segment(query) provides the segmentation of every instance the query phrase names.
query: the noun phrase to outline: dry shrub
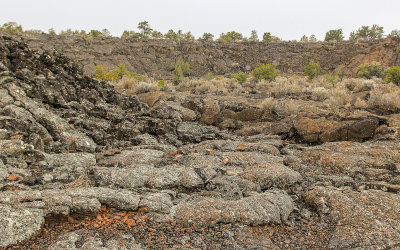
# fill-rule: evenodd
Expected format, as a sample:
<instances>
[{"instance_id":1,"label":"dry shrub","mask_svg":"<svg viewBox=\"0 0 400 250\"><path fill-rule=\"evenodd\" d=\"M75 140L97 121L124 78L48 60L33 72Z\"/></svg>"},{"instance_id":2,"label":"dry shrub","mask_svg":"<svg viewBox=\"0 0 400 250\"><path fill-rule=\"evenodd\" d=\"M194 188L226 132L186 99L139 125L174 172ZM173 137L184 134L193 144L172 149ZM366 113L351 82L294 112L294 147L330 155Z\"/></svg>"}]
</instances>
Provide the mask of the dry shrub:
<instances>
[{"instance_id":1,"label":"dry shrub","mask_svg":"<svg viewBox=\"0 0 400 250\"><path fill-rule=\"evenodd\" d=\"M277 104L276 103L275 98L271 97L267 97L269 98L263 99L265 100L261 102L260 107L264 112L271 113L275 111L276 109Z\"/></svg>"},{"instance_id":2,"label":"dry shrub","mask_svg":"<svg viewBox=\"0 0 400 250\"><path fill-rule=\"evenodd\" d=\"M370 98L368 101L368 106L371 108L375 109L379 109L384 113L389 111L390 112L395 112L400 110L400 88L393 84L383 84L378 87L374 89L370 92Z\"/></svg>"},{"instance_id":3,"label":"dry shrub","mask_svg":"<svg viewBox=\"0 0 400 250\"><path fill-rule=\"evenodd\" d=\"M154 91L158 89L157 86L151 83L144 82L140 82L135 85L135 93L137 94L146 93Z\"/></svg>"},{"instance_id":4,"label":"dry shrub","mask_svg":"<svg viewBox=\"0 0 400 250\"><path fill-rule=\"evenodd\" d=\"M328 99L330 95L331 91L323 87L317 87L312 89L312 99L316 101L322 101Z\"/></svg>"},{"instance_id":5,"label":"dry shrub","mask_svg":"<svg viewBox=\"0 0 400 250\"><path fill-rule=\"evenodd\" d=\"M125 90L129 89L133 89L137 81L135 78L127 77L124 76L121 80L111 83L118 89L125 89Z\"/></svg>"},{"instance_id":6,"label":"dry shrub","mask_svg":"<svg viewBox=\"0 0 400 250\"><path fill-rule=\"evenodd\" d=\"M284 110L283 110L286 115L289 116L294 115L298 113L298 106L293 99L291 99L287 102L286 100L284 107Z\"/></svg>"},{"instance_id":7,"label":"dry shrub","mask_svg":"<svg viewBox=\"0 0 400 250\"><path fill-rule=\"evenodd\" d=\"M160 90L160 87L154 82L149 79L147 79L148 81L147 82L141 81L140 82L136 79L131 77L124 77L120 80L112 83L116 88L118 90L124 90L129 94L137 94L146 93L148 92Z\"/></svg>"},{"instance_id":8,"label":"dry shrub","mask_svg":"<svg viewBox=\"0 0 400 250\"><path fill-rule=\"evenodd\" d=\"M276 113L280 115L289 116L290 116L297 113L298 111L297 106L292 99L288 100L287 99L281 100L276 99L272 97L268 97L262 102L261 103L259 107L265 112L270 113Z\"/></svg>"},{"instance_id":9,"label":"dry shrub","mask_svg":"<svg viewBox=\"0 0 400 250\"><path fill-rule=\"evenodd\" d=\"M214 79L210 80L205 78L206 79L194 79L182 83L178 86L174 86L176 90L182 92L187 91L191 91L192 93L201 94L211 93L218 94L222 94L220 93L226 94L230 93L231 94L235 94L240 93L243 89L243 87L232 79L224 78L218 80Z\"/></svg>"},{"instance_id":10,"label":"dry shrub","mask_svg":"<svg viewBox=\"0 0 400 250\"><path fill-rule=\"evenodd\" d=\"M274 82L270 83L270 87L267 91L271 93L272 95L276 97L291 96L300 96L304 91L304 82L302 78L298 79L294 78L278 77Z\"/></svg>"},{"instance_id":11,"label":"dry shrub","mask_svg":"<svg viewBox=\"0 0 400 250\"><path fill-rule=\"evenodd\" d=\"M359 92L371 90L374 86L374 85L377 80L377 79L370 80L360 79L345 79L342 83L348 90L357 93Z\"/></svg>"},{"instance_id":12,"label":"dry shrub","mask_svg":"<svg viewBox=\"0 0 400 250\"><path fill-rule=\"evenodd\" d=\"M223 92L224 91L220 88L217 87L219 86L214 84L210 81L204 81L203 83L196 86L196 92L200 94L213 93L219 92L217 91L220 90Z\"/></svg>"},{"instance_id":13,"label":"dry shrub","mask_svg":"<svg viewBox=\"0 0 400 250\"><path fill-rule=\"evenodd\" d=\"M343 107L347 105L351 102L352 98L351 94L345 89L343 88L336 88L334 89L333 89L331 94L330 101L331 104L334 105Z\"/></svg>"},{"instance_id":14,"label":"dry shrub","mask_svg":"<svg viewBox=\"0 0 400 250\"><path fill-rule=\"evenodd\" d=\"M368 105L367 101L360 98L357 98L357 99L354 104L354 106L355 108L364 109L368 107Z\"/></svg>"}]
</instances>

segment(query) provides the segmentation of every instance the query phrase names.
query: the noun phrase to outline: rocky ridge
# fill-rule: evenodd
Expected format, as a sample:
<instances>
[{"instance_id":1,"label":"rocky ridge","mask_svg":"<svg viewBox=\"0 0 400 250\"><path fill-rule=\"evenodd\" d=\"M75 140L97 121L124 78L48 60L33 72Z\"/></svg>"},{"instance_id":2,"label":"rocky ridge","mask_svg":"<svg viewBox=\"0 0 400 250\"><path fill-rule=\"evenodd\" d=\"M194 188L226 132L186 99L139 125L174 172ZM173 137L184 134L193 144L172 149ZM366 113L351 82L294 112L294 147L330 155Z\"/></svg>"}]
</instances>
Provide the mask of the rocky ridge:
<instances>
[{"instance_id":1,"label":"rocky ridge","mask_svg":"<svg viewBox=\"0 0 400 250\"><path fill-rule=\"evenodd\" d=\"M210 71L217 75L229 75L235 72L249 72L259 64L272 63L284 73L298 73L302 74L304 66L312 59L319 62L324 70L331 72L340 65L345 65L346 74L352 75L357 66L367 61L377 61L386 66L400 65L398 39L388 39L365 41L315 42L306 43L290 41L264 43L260 42L244 42L222 43L217 42L153 39L137 39L132 37L127 39L112 37L89 37L27 33L24 37L25 41L33 48L43 51L44 50L50 51L55 50L66 55L82 65L85 74L94 74L94 65L102 65L114 68L121 63L125 64L128 70L153 77L159 79L171 77L171 70L180 59L190 64L192 77L206 76Z\"/></svg>"},{"instance_id":2,"label":"rocky ridge","mask_svg":"<svg viewBox=\"0 0 400 250\"><path fill-rule=\"evenodd\" d=\"M6 248L95 249L188 248L351 248L395 248L400 246L399 210L400 164L398 126L400 118L396 114L382 115L366 112L346 120L325 119L305 111L290 122L276 119L278 114L268 114L256 107L239 105L211 95L179 97L168 94L153 93L134 96L117 92L112 85L94 80L84 75L79 66L58 52L36 52L21 40L2 35L0 42L0 234L7 236L0 238L0 246Z\"/></svg>"}]
</instances>

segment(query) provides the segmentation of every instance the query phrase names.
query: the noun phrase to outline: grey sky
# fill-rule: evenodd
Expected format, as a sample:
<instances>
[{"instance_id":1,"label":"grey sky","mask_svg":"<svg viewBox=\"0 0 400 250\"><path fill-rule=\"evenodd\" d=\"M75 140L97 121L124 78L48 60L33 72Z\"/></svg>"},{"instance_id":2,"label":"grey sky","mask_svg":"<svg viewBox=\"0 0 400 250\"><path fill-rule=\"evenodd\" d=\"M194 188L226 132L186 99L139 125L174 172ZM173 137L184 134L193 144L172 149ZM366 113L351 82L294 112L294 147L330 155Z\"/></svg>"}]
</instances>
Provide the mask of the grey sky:
<instances>
[{"instance_id":1,"label":"grey sky","mask_svg":"<svg viewBox=\"0 0 400 250\"><path fill-rule=\"evenodd\" d=\"M66 1L54 0L0 0L0 23L14 21L22 25L24 29L40 29L46 31L50 28L54 28L58 31L69 28L86 30L107 28L114 35L120 36L124 30L136 30L138 22L146 20L150 23L151 27L164 33L171 29L177 30L190 31L197 37L206 32L213 33L217 38L220 33L234 30L249 36L251 30L256 29L260 38L264 32L270 32L274 35L287 40L299 40L301 36L315 34L318 39L323 39L327 30L342 28L347 39L350 32L355 30L364 25L378 24L384 27L386 34L395 29L400 29L400 0L333 0L329 1L321 0L283 0L279 1L261 0L150 0L143 1L109 0L70 0Z\"/></svg>"}]
</instances>

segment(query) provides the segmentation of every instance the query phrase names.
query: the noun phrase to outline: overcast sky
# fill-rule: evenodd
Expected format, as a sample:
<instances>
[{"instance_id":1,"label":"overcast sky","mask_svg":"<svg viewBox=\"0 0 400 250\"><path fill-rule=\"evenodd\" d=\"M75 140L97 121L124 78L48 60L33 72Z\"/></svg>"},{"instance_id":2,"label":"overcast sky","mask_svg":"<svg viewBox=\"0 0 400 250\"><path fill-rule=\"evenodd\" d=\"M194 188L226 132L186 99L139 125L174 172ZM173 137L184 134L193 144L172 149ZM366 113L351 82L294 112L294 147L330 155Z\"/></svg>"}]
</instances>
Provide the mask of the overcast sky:
<instances>
[{"instance_id":1,"label":"overcast sky","mask_svg":"<svg viewBox=\"0 0 400 250\"><path fill-rule=\"evenodd\" d=\"M38 29L46 31L53 27L57 32L68 28L90 30L107 28L113 35L120 36L124 30L137 30L137 25L140 21L147 20L152 28L165 33L170 29L190 31L197 37L206 32L213 33L217 38L220 33L235 30L248 37L251 30L256 30L261 39L263 32L269 32L285 40L299 40L301 36L315 34L318 39L324 39L326 31L332 29L343 28L344 36L348 38L350 32L356 30L363 25L379 24L383 26L386 34L395 29L400 29L400 0L279 0L201 0L145 0L141 1L133 0L70 0L66 1L54 0L0 0L0 24L11 21L22 25L24 29Z\"/></svg>"}]
</instances>

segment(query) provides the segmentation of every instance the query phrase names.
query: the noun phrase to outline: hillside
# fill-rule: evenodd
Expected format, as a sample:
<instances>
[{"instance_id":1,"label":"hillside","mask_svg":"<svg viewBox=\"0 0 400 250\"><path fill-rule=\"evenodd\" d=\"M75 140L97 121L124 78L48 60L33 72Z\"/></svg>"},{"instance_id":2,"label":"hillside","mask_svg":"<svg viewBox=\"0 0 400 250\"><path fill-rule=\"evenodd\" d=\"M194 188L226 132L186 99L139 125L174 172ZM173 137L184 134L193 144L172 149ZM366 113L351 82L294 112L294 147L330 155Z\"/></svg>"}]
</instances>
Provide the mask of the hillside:
<instances>
[{"instance_id":1,"label":"hillside","mask_svg":"<svg viewBox=\"0 0 400 250\"><path fill-rule=\"evenodd\" d=\"M83 65L84 73L93 74L95 65L104 65L112 68L121 63L125 64L128 70L147 75L158 79L171 77L171 69L179 59L189 63L192 69L191 75L196 77L205 76L208 72L212 72L216 75L230 74L234 72L249 72L259 64L272 63L284 73L302 73L305 65L312 59L319 62L325 71L332 71L341 64L345 66L347 74L352 75L356 67L363 62L379 61L386 66L400 65L399 50L399 41L394 39L363 41L319 42L273 42L269 43L257 42L235 42L227 43L196 41L147 39L125 39L115 38L70 36L64 35L32 34L27 34L24 39L32 48L50 51L54 49Z\"/></svg>"}]
</instances>

